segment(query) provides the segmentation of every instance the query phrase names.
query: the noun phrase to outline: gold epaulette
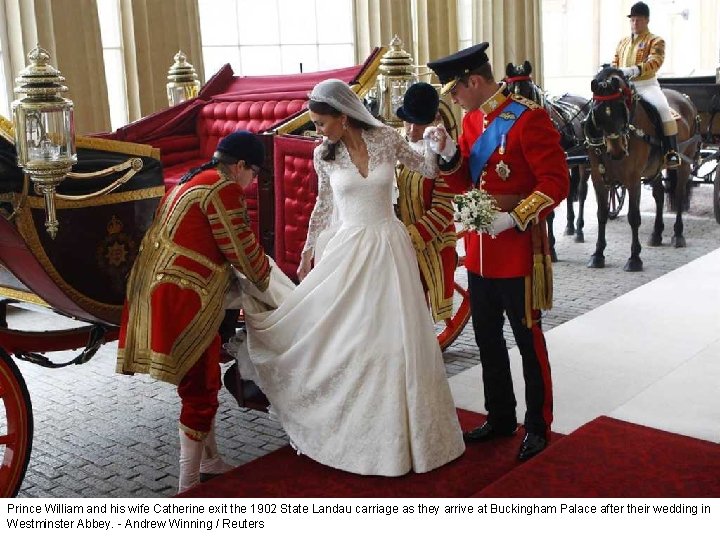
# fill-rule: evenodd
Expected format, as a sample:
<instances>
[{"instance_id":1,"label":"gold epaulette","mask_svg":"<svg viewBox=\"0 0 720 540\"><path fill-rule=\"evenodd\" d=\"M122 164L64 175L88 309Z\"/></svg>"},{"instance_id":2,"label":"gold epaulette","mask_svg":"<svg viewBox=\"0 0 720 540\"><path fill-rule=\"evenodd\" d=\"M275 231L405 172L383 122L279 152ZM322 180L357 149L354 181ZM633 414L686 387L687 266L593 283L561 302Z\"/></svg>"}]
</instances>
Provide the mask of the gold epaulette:
<instances>
[{"instance_id":1,"label":"gold epaulette","mask_svg":"<svg viewBox=\"0 0 720 540\"><path fill-rule=\"evenodd\" d=\"M524 199L510 212L520 229L524 231L532 221L538 222L540 211L554 204L554 200L542 192L534 191L532 194Z\"/></svg>"},{"instance_id":2,"label":"gold epaulette","mask_svg":"<svg viewBox=\"0 0 720 540\"><path fill-rule=\"evenodd\" d=\"M521 95L513 93L510 96L511 99L531 109L536 109L540 107L540 105L534 101Z\"/></svg>"}]
</instances>

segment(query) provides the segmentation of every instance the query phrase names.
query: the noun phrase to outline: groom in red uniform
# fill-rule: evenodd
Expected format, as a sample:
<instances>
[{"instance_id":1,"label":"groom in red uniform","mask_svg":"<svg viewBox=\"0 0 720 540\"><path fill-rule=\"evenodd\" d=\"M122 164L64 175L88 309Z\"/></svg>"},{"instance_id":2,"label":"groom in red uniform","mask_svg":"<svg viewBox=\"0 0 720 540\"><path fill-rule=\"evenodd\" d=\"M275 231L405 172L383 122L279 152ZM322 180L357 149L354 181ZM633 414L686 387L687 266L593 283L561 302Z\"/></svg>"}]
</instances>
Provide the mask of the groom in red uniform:
<instances>
[{"instance_id":1,"label":"groom in red uniform","mask_svg":"<svg viewBox=\"0 0 720 540\"><path fill-rule=\"evenodd\" d=\"M508 92L504 83L496 83L486 52L489 43L481 43L428 64L443 85L442 94L449 93L454 101L466 110L457 146L441 127L429 134L438 151L441 175L457 193L479 186L493 196L499 209L488 233L466 235L466 261L474 332L480 353L487 420L482 426L464 434L467 442L480 442L514 434L517 429L516 406L507 348L503 333L505 317L509 320L522 360L527 410L524 421L525 433L517 458L523 462L539 453L547 446L552 420L552 386L549 360L541 324L541 310L551 308L552 278L545 220L546 215L567 196L569 186L567 165L557 131L543 109L533 102Z\"/></svg>"}]
</instances>

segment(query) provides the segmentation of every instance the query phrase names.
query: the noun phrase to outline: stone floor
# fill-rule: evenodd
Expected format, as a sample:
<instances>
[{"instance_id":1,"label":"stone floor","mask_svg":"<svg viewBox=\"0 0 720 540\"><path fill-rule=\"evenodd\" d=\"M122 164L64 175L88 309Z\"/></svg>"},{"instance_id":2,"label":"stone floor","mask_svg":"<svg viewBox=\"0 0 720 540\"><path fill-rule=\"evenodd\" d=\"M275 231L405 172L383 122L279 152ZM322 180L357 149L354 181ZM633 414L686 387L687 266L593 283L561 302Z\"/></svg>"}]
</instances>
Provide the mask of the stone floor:
<instances>
[{"instance_id":1,"label":"stone floor","mask_svg":"<svg viewBox=\"0 0 720 540\"><path fill-rule=\"evenodd\" d=\"M116 347L115 343L104 346L93 360L86 365L50 370L19 361L32 400L34 415L34 440L30 464L19 496L24 497L165 497L175 494L177 483L177 420L179 404L174 387L143 376L125 377L114 373ZM685 216L686 249L668 247L668 235L663 246L652 248L643 246L644 272L627 274L622 269L630 250L630 233L624 213L608 224L605 269L587 269L586 263L594 248L596 229L594 203L589 203L586 214L585 243L575 243L571 237L562 236L564 209L559 210L555 225L559 233L557 249L560 260L555 264L555 307L543 317L546 330L562 324L720 247L720 227L713 218L711 185L701 185L696 189L689 214ZM217 421L219 447L228 459L239 466L284 445L287 441L281 428L265 414L237 407L230 395L223 388ZM477 351L469 324L445 354L448 376L458 374L478 364ZM12 327L47 328L69 322L53 315L14 310L7 317ZM649 236L652 223L652 197L643 189L641 240ZM665 214L666 232L672 229L672 216ZM507 334L508 347L514 346L512 336ZM56 354L53 359L60 360L70 355ZM690 309L682 316L692 316Z\"/></svg>"}]
</instances>

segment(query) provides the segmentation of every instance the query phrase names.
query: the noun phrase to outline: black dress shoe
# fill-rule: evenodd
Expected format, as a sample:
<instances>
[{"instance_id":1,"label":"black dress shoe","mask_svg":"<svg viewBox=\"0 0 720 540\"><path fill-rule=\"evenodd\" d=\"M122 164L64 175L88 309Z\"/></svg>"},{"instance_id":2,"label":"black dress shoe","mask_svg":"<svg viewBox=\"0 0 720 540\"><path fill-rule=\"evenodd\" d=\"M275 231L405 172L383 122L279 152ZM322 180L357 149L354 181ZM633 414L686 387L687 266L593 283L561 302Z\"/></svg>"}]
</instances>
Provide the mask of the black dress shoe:
<instances>
[{"instance_id":1,"label":"black dress shoe","mask_svg":"<svg viewBox=\"0 0 720 540\"><path fill-rule=\"evenodd\" d=\"M497 428L486 422L483 425L468 432L463 432L463 438L465 442L483 442L491 440L498 437L508 437L514 435L517 431L517 425L510 427Z\"/></svg>"},{"instance_id":2,"label":"black dress shoe","mask_svg":"<svg viewBox=\"0 0 720 540\"><path fill-rule=\"evenodd\" d=\"M234 365L226 370L223 379L224 386L236 400L237 404L241 407L249 408L260 411L266 411L269 405L268 399L259 387L252 380L243 380L238 373L237 366Z\"/></svg>"},{"instance_id":3,"label":"black dress shoe","mask_svg":"<svg viewBox=\"0 0 720 540\"><path fill-rule=\"evenodd\" d=\"M525 461L533 457L543 451L547 446L547 441L545 437L531 433L527 433L521 443L518 455L518 460Z\"/></svg>"}]
</instances>

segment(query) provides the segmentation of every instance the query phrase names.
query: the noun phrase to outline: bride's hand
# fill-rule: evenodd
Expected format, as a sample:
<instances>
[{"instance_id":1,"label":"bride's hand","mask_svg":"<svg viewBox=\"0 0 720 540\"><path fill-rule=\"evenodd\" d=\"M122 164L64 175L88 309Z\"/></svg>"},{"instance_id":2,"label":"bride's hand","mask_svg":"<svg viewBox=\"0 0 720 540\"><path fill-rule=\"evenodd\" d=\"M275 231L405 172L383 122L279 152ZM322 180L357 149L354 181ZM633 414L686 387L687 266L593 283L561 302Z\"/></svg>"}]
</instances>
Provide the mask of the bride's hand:
<instances>
[{"instance_id":1,"label":"bride's hand","mask_svg":"<svg viewBox=\"0 0 720 540\"><path fill-rule=\"evenodd\" d=\"M303 281L312 268L312 256L310 251L302 253L300 264L297 270L297 275L300 281Z\"/></svg>"},{"instance_id":2,"label":"bride's hand","mask_svg":"<svg viewBox=\"0 0 720 540\"><path fill-rule=\"evenodd\" d=\"M451 138L443 125L427 127L424 132L423 137L430 151L443 157L445 161L449 161L453 158L456 151L456 146L455 141Z\"/></svg>"}]
</instances>

